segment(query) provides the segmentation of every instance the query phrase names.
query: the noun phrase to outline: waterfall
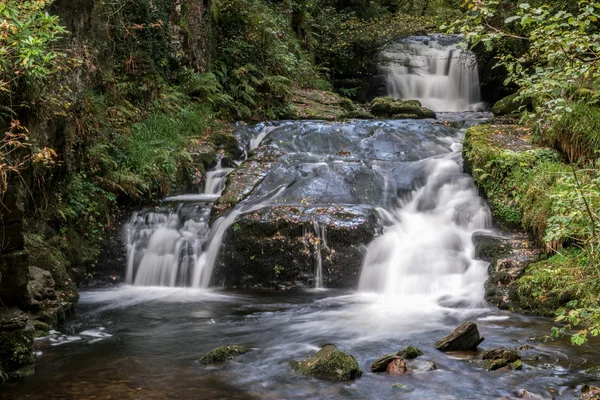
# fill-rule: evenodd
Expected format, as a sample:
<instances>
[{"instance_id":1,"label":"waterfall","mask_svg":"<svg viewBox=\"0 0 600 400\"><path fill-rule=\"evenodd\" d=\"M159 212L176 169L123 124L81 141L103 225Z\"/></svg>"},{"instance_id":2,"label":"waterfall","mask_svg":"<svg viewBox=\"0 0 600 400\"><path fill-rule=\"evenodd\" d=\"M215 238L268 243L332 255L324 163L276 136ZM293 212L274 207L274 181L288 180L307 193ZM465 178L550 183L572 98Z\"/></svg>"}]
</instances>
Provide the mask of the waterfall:
<instances>
[{"instance_id":1,"label":"waterfall","mask_svg":"<svg viewBox=\"0 0 600 400\"><path fill-rule=\"evenodd\" d=\"M409 197L401 201L391 210L381 210L382 218L389 222L383 233L369 245L363 267L359 285L359 291L379 293L415 304L426 304L434 302L444 302L448 304L475 304L483 299L483 284L487 277L487 263L474 259L474 248L471 238L474 232L488 228L490 223L489 211L484 202L479 196L471 178L462 171L461 145L456 143L453 153L417 162L424 170L427 177L423 186L413 191Z\"/></svg>"},{"instance_id":2,"label":"waterfall","mask_svg":"<svg viewBox=\"0 0 600 400\"><path fill-rule=\"evenodd\" d=\"M199 263L206 259L205 250L211 236L209 222L212 205L220 196L225 187L227 175L234 170L230 168L223 168L221 156L216 167L207 173L203 194L190 194L165 198L164 203L179 204L175 210L159 211L148 210L134 213L126 227L127 261L126 283L142 286L199 286L201 281L197 280Z\"/></svg>"},{"instance_id":3,"label":"waterfall","mask_svg":"<svg viewBox=\"0 0 600 400\"><path fill-rule=\"evenodd\" d=\"M415 37L409 38L397 44L384 55L389 61L385 69L387 94L400 99L415 99L420 101L423 106L439 112L478 111L484 108L480 96L479 78L475 56L471 52L460 47L460 36L439 36Z\"/></svg>"},{"instance_id":4,"label":"waterfall","mask_svg":"<svg viewBox=\"0 0 600 400\"><path fill-rule=\"evenodd\" d=\"M327 249L326 232L326 225L321 224L317 221L313 221L313 226L315 233L317 242L316 243L316 258L315 281L315 288L320 289L324 288L323 276L322 263L322 249Z\"/></svg>"}]
</instances>

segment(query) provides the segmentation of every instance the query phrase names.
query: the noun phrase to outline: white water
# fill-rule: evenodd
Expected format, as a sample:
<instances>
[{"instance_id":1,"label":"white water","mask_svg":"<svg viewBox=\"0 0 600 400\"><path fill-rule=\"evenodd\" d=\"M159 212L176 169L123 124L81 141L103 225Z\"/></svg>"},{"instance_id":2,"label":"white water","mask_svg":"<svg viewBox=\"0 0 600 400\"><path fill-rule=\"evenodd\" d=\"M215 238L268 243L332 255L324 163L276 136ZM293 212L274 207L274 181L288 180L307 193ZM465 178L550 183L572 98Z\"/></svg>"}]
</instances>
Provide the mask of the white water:
<instances>
[{"instance_id":1,"label":"white water","mask_svg":"<svg viewBox=\"0 0 600 400\"><path fill-rule=\"evenodd\" d=\"M205 265L206 253L204 248L210 236L211 230L209 224L211 207L208 203L214 203L220 196L225 187L227 175L234 170L230 168L222 168L221 157L216 167L207 173L204 193L196 195L183 195L165 199L166 202L184 202L189 201L207 203L203 206L198 206L193 212L193 218L180 214L181 208L168 214L158 212L134 213L126 228L127 256L127 269L125 282L138 286L197 286L199 265ZM203 287L207 287L209 283L202 281ZM209 244L208 251L213 248Z\"/></svg>"},{"instance_id":2,"label":"white water","mask_svg":"<svg viewBox=\"0 0 600 400\"><path fill-rule=\"evenodd\" d=\"M457 43L452 44L447 42L443 43L435 38L429 37L422 37L405 40L398 44L396 48L384 54L392 60L386 68L387 79L386 84L388 94L398 99L415 99L420 101L422 105L435 111L478 111L484 108L481 102L480 93L479 77L475 57L472 53L459 47Z\"/></svg>"},{"instance_id":3,"label":"white water","mask_svg":"<svg viewBox=\"0 0 600 400\"><path fill-rule=\"evenodd\" d=\"M317 221L313 221L313 226L317 240L316 249L316 260L315 283L315 288L320 289L324 288L323 274L322 263L322 249L327 249L326 232L326 225L322 225Z\"/></svg>"},{"instance_id":4,"label":"white water","mask_svg":"<svg viewBox=\"0 0 600 400\"><path fill-rule=\"evenodd\" d=\"M423 186L413 192L409 199L400 202L396 209L389 211L381 210L383 219L392 222L381 235L370 244L363 266L359 287L359 291L383 294L397 302L426 306L439 303L450 305L477 306L484 300L484 283L487 278L487 263L474 259L474 248L471 238L474 232L485 229L489 226L489 212L469 176L462 172L461 155L461 144L455 143L453 152L445 156L421 161L427 173L427 180Z\"/></svg>"}]
</instances>

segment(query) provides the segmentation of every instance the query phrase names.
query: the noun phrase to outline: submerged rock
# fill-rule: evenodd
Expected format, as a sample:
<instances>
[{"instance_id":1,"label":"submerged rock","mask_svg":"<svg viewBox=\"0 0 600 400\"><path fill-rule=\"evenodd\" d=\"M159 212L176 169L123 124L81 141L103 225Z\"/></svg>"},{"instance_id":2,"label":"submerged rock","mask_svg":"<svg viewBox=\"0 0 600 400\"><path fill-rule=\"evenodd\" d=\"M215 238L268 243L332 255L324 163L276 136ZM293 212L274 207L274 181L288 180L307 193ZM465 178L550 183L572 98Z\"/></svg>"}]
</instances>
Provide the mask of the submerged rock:
<instances>
[{"instance_id":1,"label":"submerged rock","mask_svg":"<svg viewBox=\"0 0 600 400\"><path fill-rule=\"evenodd\" d=\"M465 322L457 328L449 335L437 341L434 346L437 349L444 352L451 351L459 351L476 350L477 346L485 340L479 333L477 326L474 322Z\"/></svg>"},{"instance_id":2,"label":"submerged rock","mask_svg":"<svg viewBox=\"0 0 600 400\"><path fill-rule=\"evenodd\" d=\"M509 349L505 348L496 347L485 351L482 355L482 360L486 360L505 359L508 363L512 363L516 361L521 359L520 355L514 350Z\"/></svg>"},{"instance_id":3,"label":"submerged rock","mask_svg":"<svg viewBox=\"0 0 600 400\"><path fill-rule=\"evenodd\" d=\"M437 365L433 362L430 361L413 359L408 361L408 366L411 371L416 372L421 372L432 371L437 369Z\"/></svg>"},{"instance_id":4,"label":"submerged rock","mask_svg":"<svg viewBox=\"0 0 600 400\"><path fill-rule=\"evenodd\" d=\"M222 346L215 349L211 351L202 357L199 361L202 364L210 364L222 362L232 359L235 356L241 355L246 353L250 350L247 347L235 345L231 345L227 346Z\"/></svg>"},{"instance_id":5,"label":"submerged rock","mask_svg":"<svg viewBox=\"0 0 600 400\"><path fill-rule=\"evenodd\" d=\"M362 375L362 372L357 361L353 356L343 352L335 346L330 344L325 346L310 358L303 361L294 363L293 368L298 372L304 375L311 376L320 379L335 381L348 381L353 380Z\"/></svg>"},{"instance_id":6,"label":"submerged rock","mask_svg":"<svg viewBox=\"0 0 600 400\"><path fill-rule=\"evenodd\" d=\"M407 361L399 357L393 359L388 365L385 371L389 374L396 375L401 375L408 374L411 372L407 365Z\"/></svg>"},{"instance_id":7,"label":"submerged rock","mask_svg":"<svg viewBox=\"0 0 600 400\"><path fill-rule=\"evenodd\" d=\"M370 108L372 114L377 117L400 119L415 119L436 118L436 113L422 106L420 102L416 100L399 100L388 96L374 99L371 103Z\"/></svg>"}]
</instances>

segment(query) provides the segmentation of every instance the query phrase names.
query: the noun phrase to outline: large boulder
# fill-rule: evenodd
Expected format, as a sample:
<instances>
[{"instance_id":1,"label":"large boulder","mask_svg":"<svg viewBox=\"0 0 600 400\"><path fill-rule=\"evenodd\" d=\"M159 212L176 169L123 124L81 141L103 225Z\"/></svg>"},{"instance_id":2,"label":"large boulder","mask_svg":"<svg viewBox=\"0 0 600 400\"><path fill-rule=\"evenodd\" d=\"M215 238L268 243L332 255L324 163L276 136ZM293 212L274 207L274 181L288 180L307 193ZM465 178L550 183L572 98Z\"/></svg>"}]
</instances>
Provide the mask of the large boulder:
<instances>
[{"instance_id":1,"label":"large boulder","mask_svg":"<svg viewBox=\"0 0 600 400\"><path fill-rule=\"evenodd\" d=\"M437 349L444 352L453 351L463 351L476 350L479 344L485 340L479 333L477 325L473 322L465 322L457 328L449 335L437 341L434 346Z\"/></svg>"},{"instance_id":2,"label":"large boulder","mask_svg":"<svg viewBox=\"0 0 600 400\"><path fill-rule=\"evenodd\" d=\"M352 356L340 350L335 346L330 344L324 347L311 357L303 361L294 363L293 368L298 372L304 375L311 376L320 379L335 381L348 381L353 380L361 376L362 372L356 359Z\"/></svg>"},{"instance_id":3,"label":"large boulder","mask_svg":"<svg viewBox=\"0 0 600 400\"><path fill-rule=\"evenodd\" d=\"M212 350L202 357L199 361L202 364L212 364L226 361L232 359L233 357L247 353L249 350L247 347L235 345L230 345L226 346L221 346Z\"/></svg>"},{"instance_id":4,"label":"large boulder","mask_svg":"<svg viewBox=\"0 0 600 400\"><path fill-rule=\"evenodd\" d=\"M420 102L416 100L401 100L395 99L389 96L376 98L370 103L370 110L373 115L377 117L400 119L417 119L436 118L435 112L422 106Z\"/></svg>"},{"instance_id":5,"label":"large boulder","mask_svg":"<svg viewBox=\"0 0 600 400\"><path fill-rule=\"evenodd\" d=\"M271 206L243 214L228 229L224 238L224 248L218 260L213 273L214 284L230 287L276 287L280 285L291 286L299 285L308 286L314 285L316 272L320 263L324 287L333 288L355 288L358 283L366 244L374 238L378 225L378 215L373 207L363 206Z\"/></svg>"}]
</instances>

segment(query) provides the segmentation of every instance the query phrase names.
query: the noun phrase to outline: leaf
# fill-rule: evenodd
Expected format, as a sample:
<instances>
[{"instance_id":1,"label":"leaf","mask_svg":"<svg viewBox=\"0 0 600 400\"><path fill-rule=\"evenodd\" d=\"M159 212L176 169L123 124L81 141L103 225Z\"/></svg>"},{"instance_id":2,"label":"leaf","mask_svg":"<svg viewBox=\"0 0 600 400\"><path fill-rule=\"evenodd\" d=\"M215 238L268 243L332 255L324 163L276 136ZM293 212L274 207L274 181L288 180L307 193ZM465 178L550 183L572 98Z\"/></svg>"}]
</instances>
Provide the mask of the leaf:
<instances>
[{"instance_id":1,"label":"leaf","mask_svg":"<svg viewBox=\"0 0 600 400\"><path fill-rule=\"evenodd\" d=\"M518 5L520 6L519 7L522 9L529 9L530 7L529 3L522 3Z\"/></svg>"},{"instance_id":2,"label":"leaf","mask_svg":"<svg viewBox=\"0 0 600 400\"><path fill-rule=\"evenodd\" d=\"M505 19L504 23L507 24L508 24L517 20L521 18L520 16L514 15L516 16L512 16Z\"/></svg>"}]
</instances>

